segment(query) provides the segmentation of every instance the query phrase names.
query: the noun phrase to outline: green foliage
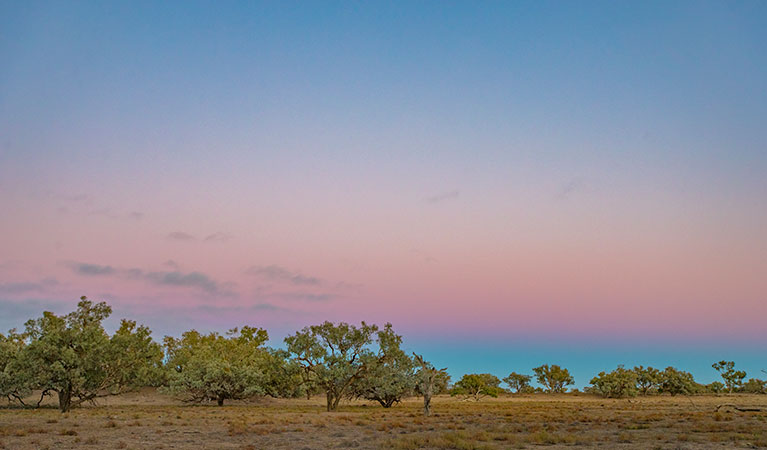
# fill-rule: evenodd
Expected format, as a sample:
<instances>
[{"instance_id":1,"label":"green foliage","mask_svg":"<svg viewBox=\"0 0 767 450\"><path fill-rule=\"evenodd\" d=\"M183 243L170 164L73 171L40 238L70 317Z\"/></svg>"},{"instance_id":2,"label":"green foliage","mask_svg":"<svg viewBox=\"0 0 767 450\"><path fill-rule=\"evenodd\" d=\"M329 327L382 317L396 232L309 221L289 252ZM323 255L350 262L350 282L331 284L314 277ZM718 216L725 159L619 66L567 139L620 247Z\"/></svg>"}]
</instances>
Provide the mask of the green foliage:
<instances>
[{"instance_id":1,"label":"green foliage","mask_svg":"<svg viewBox=\"0 0 767 450\"><path fill-rule=\"evenodd\" d=\"M713 364L712 367L719 372L729 393L731 393L743 384L743 380L746 376L746 372L733 370L735 363L732 361L724 361L724 360Z\"/></svg>"},{"instance_id":2,"label":"green foliage","mask_svg":"<svg viewBox=\"0 0 767 450\"><path fill-rule=\"evenodd\" d=\"M491 374L483 373L485 374L466 374L456 383L450 393L452 396L461 395L467 398L472 398L478 402L482 397L487 396L496 397L504 391L499 386L501 381L495 376Z\"/></svg>"},{"instance_id":3,"label":"green foliage","mask_svg":"<svg viewBox=\"0 0 767 450\"><path fill-rule=\"evenodd\" d=\"M753 378L751 378L742 386L741 390L746 393L759 394L767 394L767 381Z\"/></svg>"},{"instance_id":4,"label":"green foliage","mask_svg":"<svg viewBox=\"0 0 767 450\"><path fill-rule=\"evenodd\" d=\"M550 365L546 364L533 369L537 382L545 387L547 392L558 393L566 392L566 386L574 384L574 380L567 369L562 368L557 365Z\"/></svg>"},{"instance_id":5,"label":"green foliage","mask_svg":"<svg viewBox=\"0 0 767 450\"><path fill-rule=\"evenodd\" d=\"M413 353L413 362L417 367L415 392L423 396L424 402L424 416L430 416L431 412L431 399L433 394L439 394L447 391L450 379L450 376L446 373L447 368L437 369L420 355Z\"/></svg>"},{"instance_id":6,"label":"green foliage","mask_svg":"<svg viewBox=\"0 0 767 450\"><path fill-rule=\"evenodd\" d=\"M266 395L277 398L294 398L303 396L311 392L312 386L304 381L302 367L297 363L289 358L288 352L282 350L268 349L263 355L263 360L262 365L264 369L263 378L263 388Z\"/></svg>"},{"instance_id":7,"label":"green foliage","mask_svg":"<svg viewBox=\"0 0 767 450\"><path fill-rule=\"evenodd\" d=\"M716 381L711 383L706 386L706 391L717 394L722 393L725 389L725 385L720 382Z\"/></svg>"},{"instance_id":8,"label":"green foliage","mask_svg":"<svg viewBox=\"0 0 767 450\"><path fill-rule=\"evenodd\" d=\"M373 358L369 358L365 375L355 380L350 389L351 397L362 398L379 402L386 409L399 402L403 396L410 395L414 392L417 382L415 362L400 348L402 337L394 333L390 324L386 324L383 330L377 332L377 340L379 348L378 354Z\"/></svg>"},{"instance_id":9,"label":"green foliage","mask_svg":"<svg viewBox=\"0 0 767 450\"><path fill-rule=\"evenodd\" d=\"M287 349L294 361L301 365L308 380L325 391L328 411L336 410L340 399L348 395L352 384L365 375L375 356L369 347L372 343L374 333L378 332L378 327L362 322L359 328L345 323L335 324L325 321L323 324L307 327L293 335L285 338Z\"/></svg>"},{"instance_id":10,"label":"green foliage","mask_svg":"<svg viewBox=\"0 0 767 450\"><path fill-rule=\"evenodd\" d=\"M626 369L619 365L616 369L609 373L601 372L595 377L591 379L590 383L594 386L594 390L605 397L618 398L637 396L637 374L635 371Z\"/></svg>"},{"instance_id":11,"label":"green foliage","mask_svg":"<svg viewBox=\"0 0 767 450\"><path fill-rule=\"evenodd\" d=\"M645 369L642 365L633 368L637 376L637 385L639 392L643 395L648 395L651 391L659 389L662 379L661 372L657 369L649 366Z\"/></svg>"},{"instance_id":12,"label":"green foliage","mask_svg":"<svg viewBox=\"0 0 767 450\"><path fill-rule=\"evenodd\" d=\"M503 382L507 384L515 393L529 393L533 391L532 387L530 386L530 382L533 377L529 375L519 374L515 372L511 372L509 376L503 378Z\"/></svg>"},{"instance_id":13,"label":"green foliage","mask_svg":"<svg viewBox=\"0 0 767 450\"><path fill-rule=\"evenodd\" d=\"M681 371L673 367L667 367L661 374L661 382L658 390L663 393L668 393L674 396L678 394L688 395L698 392L698 386L693 377L689 372Z\"/></svg>"},{"instance_id":14,"label":"green foliage","mask_svg":"<svg viewBox=\"0 0 767 450\"><path fill-rule=\"evenodd\" d=\"M102 321L111 314L111 308L105 303L94 303L82 297L75 312L60 317L46 311L40 319L27 321L25 335L28 341L12 365L12 369L20 376L28 380L29 386L42 391L43 395L52 392L58 393L60 410L67 411L72 407L105 395L115 395L147 384L155 380L160 372L162 357L162 348L151 339L149 329L134 322L123 320L119 330L110 338L103 329Z\"/></svg>"},{"instance_id":15,"label":"green foliage","mask_svg":"<svg viewBox=\"0 0 767 450\"><path fill-rule=\"evenodd\" d=\"M203 335L193 330L184 333L180 339L165 337L165 345L168 357L167 365L170 367L168 392L178 395L185 401L196 402L215 400L220 407L228 399L242 399L267 393L265 386L268 380L266 373L267 363L272 362L270 354L263 345L268 339L267 332L262 329L245 326L240 331L236 328L231 330L224 336L214 333Z\"/></svg>"},{"instance_id":16,"label":"green foliage","mask_svg":"<svg viewBox=\"0 0 767 450\"><path fill-rule=\"evenodd\" d=\"M23 404L23 398L31 393L33 386L30 379L19 370L19 357L25 345L25 336L16 332L15 330L10 330L7 336L0 333L0 396L6 397L9 402L14 401L18 401Z\"/></svg>"}]
</instances>

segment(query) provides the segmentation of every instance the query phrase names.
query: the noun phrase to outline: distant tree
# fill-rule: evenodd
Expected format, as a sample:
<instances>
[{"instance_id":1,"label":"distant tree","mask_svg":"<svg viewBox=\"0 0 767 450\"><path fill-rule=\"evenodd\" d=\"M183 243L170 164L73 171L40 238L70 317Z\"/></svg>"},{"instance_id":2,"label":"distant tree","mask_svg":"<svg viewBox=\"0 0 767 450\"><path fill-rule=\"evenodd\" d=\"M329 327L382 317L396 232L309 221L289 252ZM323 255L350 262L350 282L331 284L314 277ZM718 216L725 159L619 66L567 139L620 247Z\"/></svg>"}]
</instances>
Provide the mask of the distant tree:
<instances>
[{"instance_id":1,"label":"distant tree","mask_svg":"<svg viewBox=\"0 0 767 450\"><path fill-rule=\"evenodd\" d=\"M574 384L574 380L567 369L562 368L557 365L550 365L546 364L533 369L537 381L546 388L547 392L558 393L566 392L566 386Z\"/></svg>"},{"instance_id":2,"label":"distant tree","mask_svg":"<svg viewBox=\"0 0 767 450\"><path fill-rule=\"evenodd\" d=\"M377 333L378 353L375 357L369 357L368 366L365 375L355 380L350 389L352 397L376 401L384 407L388 408L401 401L402 396L412 395L416 387L417 382L416 373L416 364L400 347L402 340L401 336L397 335L393 332L391 324L387 324L383 329Z\"/></svg>"},{"instance_id":3,"label":"distant tree","mask_svg":"<svg viewBox=\"0 0 767 450\"><path fill-rule=\"evenodd\" d=\"M431 399L433 394L439 393L440 390L447 390L447 386L450 377L447 375L446 368L437 369L430 363L423 359L423 357L414 353L413 360L418 368L416 376L416 392L423 396L424 404L424 415L428 417L431 413Z\"/></svg>"},{"instance_id":4,"label":"distant tree","mask_svg":"<svg viewBox=\"0 0 767 450\"><path fill-rule=\"evenodd\" d=\"M641 365L633 368L637 376L637 384L639 391L642 395L647 395L652 389L658 389L662 380L661 372L657 369L649 366L646 368Z\"/></svg>"},{"instance_id":5,"label":"distant tree","mask_svg":"<svg viewBox=\"0 0 767 450\"><path fill-rule=\"evenodd\" d=\"M23 347L13 367L23 377L44 395L53 392L58 393L59 407L62 412L69 411L71 407L108 395L115 395L144 385L156 379L161 370L162 348L152 340L149 329L132 321L123 320L120 327L110 339L104 330L101 322L110 315L112 310L106 303L94 303L82 296L76 311L61 317L49 312L44 312L43 317L26 323L26 337L29 343Z\"/></svg>"},{"instance_id":6,"label":"distant tree","mask_svg":"<svg viewBox=\"0 0 767 450\"><path fill-rule=\"evenodd\" d=\"M767 381L753 378L750 378L747 382L743 384L741 390L746 393L759 394L767 394Z\"/></svg>"},{"instance_id":7,"label":"distant tree","mask_svg":"<svg viewBox=\"0 0 767 450\"><path fill-rule=\"evenodd\" d=\"M594 386L594 390L605 397L620 398L633 396L637 396L637 375L635 371L626 369L622 366L618 366L616 369L609 373L601 372L595 377L591 379L590 383Z\"/></svg>"},{"instance_id":8,"label":"distant tree","mask_svg":"<svg viewBox=\"0 0 767 450\"><path fill-rule=\"evenodd\" d=\"M515 372L511 372L509 376L503 378L503 382L507 384L516 394L523 393L532 391L530 384L531 378L533 377L529 375L519 374Z\"/></svg>"},{"instance_id":9,"label":"distant tree","mask_svg":"<svg viewBox=\"0 0 767 450\"><path fill-rule=\"evenodd\" d=\"M712 365L713 368L719 372L727 388L729 393L732 393L734 389L738 388L743 384L743 380L746 376L746 371L738 371L734 370L735 363L732 361L726 361L722 360Z\"/></svg>"},{"instance_id":10,"label":"distant tree","mask_svg":"<svg viewBox=\"0 0 767 450\"><path fill-rule=\"evenodd\" d=\"M486 374L466 374L456 383L451 391L451 395L463 395L466 399L473 398L476 402L485 396L497 397L499 393L503 392L503 389L499 387L501 381L495 375L484 373Z\"/></svg>"},{"instance_id":11,"label":"distant tree","mask_svg":"<svg viewBox=\"0 0 767 450\"><path fill-rule=\"evenodd\" d=\"M693 376L688 372L680 371L673 367L667 367L661 374L661 383L659 389L660 392L664 393L668 393L674 396L678 394L688 395L696 392L698 388Z\"/></svg>"},{"instance_id":12,"label":"distant tree","mask_svg":"<svg viewBox=\"0 0 767 450\"><path fill-rule=\"evenodd\" d=\"M205 335L193 330L184 333L180 339L165 337L165 343L170 371L167 391L180 397L185 401L191 402L216 401L220 407L227 400L243 399L267 393L267 363L272 362L270 353L263 345L268 339L268 333L262 329L245 326L240 330L234 328L223 336L215 332Z\"/></svg>"},{"instance_id":13,"label":"distant tree","mask_svg":"<svg viewBox=\"0 0 767 450\"><path fill-rule=\"evenodd\" d=\"M373 335L378 331L378 327L363 322L359 328L346 323L334 324L327 321L320 325L307 327L293 335L285 338L287 349L293 359L302 366L306 374L311 374L311 382L325 391L327 403L327 411L335 411L341 399L349 394L352 383L365 375L372 360L372 352L369 347L373 341Z\"/></svg>"},{"instance_id":14,"label":"distant tree","mask_svg":"<svg viewBox=\"0 0 767 450\"><path fill-rule=\"evenodd\" d=\"M724 384L720 382L716 381L707 385L706 388L707 391L713 393L718 394L723 392L725 388Z\"/></svg>"}]
</instances>

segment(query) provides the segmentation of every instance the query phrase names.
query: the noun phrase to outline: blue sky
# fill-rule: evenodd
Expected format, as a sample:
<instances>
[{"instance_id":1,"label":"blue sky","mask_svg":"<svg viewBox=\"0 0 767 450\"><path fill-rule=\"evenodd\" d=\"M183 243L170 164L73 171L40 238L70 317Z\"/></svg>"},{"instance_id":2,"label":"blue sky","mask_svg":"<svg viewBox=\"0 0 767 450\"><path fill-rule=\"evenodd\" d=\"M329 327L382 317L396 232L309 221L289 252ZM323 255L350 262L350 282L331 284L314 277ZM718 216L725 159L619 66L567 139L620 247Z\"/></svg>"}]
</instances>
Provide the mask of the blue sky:
<instances>
[{"instance_id":1,"label":"blue sky","mask_svg":"<svg viewBox=\"0 0 767 450\"><path fill-rule=\"evenodd\" d=\"M267 328L276 340L295 329L325 320L392 322L411 344L453 372L526 370L547 360L573 366L579 387L594 373L619 364L674 364L710 382L712 361L734 359L753 376L762 368L767 302L767 30L767 3L755 1L603 2L22 2L0 1L0 313L0 327L19 326L40 308L70 311L81 294L111 302L118 314L148 322L158 337L187 329L218 330L246 324Z\"/></svg>"}]
</instances>

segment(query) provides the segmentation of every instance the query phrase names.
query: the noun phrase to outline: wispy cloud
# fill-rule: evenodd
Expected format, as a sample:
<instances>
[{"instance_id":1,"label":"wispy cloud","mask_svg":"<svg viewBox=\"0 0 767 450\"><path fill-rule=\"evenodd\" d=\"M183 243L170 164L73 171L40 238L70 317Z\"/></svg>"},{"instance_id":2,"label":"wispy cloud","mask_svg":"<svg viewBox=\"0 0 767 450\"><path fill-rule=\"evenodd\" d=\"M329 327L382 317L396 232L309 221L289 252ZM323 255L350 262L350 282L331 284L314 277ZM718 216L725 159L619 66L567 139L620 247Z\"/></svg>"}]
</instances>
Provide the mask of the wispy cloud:
<instances>
[{"instance_id":1,"label":"wispy cloud","mask_svg":"<svg viewBox=\"0 0 767 450\"><path fill-rule=\"evenodd\" d=\"M454 200L458 199L460 195L460 191L456 190L452 190L454 191L445 192L434 195L425 199L426 203L434 204L450 200Z\"/></svg>"},{"instance_id":2,"label":"wispy cloud","mask_svg":"<svg viewBox=\"0 0 767 450\"><path fill-rule=\"evenodd\" d=\"M197 241L214 243L219 242L224 242L228 241L233 237L229 234L224 232L216 232L205 236L201 238L189 233L181 231L173 231L166 236L166 239L175 241L190 242Z\"/></svg>"},{"instance_id":3,"label":"wispy cloud","mask_svg":"<svg viewBox=\"0 0 767 450\"><path fill-rule=\"evenodd\" d=\"M334 300L337 296L332 294L326 293L315 293L293 292L287 293L277 293L270 295L270 297L284 300L293 301L322 302Z\"/></svg>"},{"instance_id":4,"label":"wispy cloud","mask_svg":"<svg viewBox=\"0 0 767 450\"><path fill-rule=\"evenodd\" d=\"M184 273L176 271L172 272L150 272L143 274L143 278L157 285L189 287L194 287L210 293L221 293L219 284L208 276L199 272Z\"/></svg>"},{"instance_id":5,"label":"wispy cloud","mask_svg":"<svg viewBox=\"0 0 767 450\"><path fill-rule=\"evenodd\" d=\"M57 286L59 284L57 280L53 278L46 278L37 282L20 282L0 283L0 294L14 295L18 294L37 293L43 292L50 288Z\"/></svg>"},{"instance_id":6,"label":"wispy cloud","mask_svg":"<svg viewBox=\"0 0 767 450\"><path fill-rule=\"evenodd\" d=\"M323 282L318 278L301 274L276 265L271 265L267 266L254 266L246 271L249 274L260 277L263 279L279 282L286 282L295 285L319 285Z\"/></svg>"},{"instance_id":7,"label":"wispy cloud","mask_svg":"<svg viewBox=\"0 0 767 450\"><path fill-rule=\"evenodd\" d=\"M208 242L225 242L231 239L231 235L221 232L217 232L206 236L203 240L203 241Z\"/></svg>"},{"instance_id":8,"label":"wispy cloud","mask_svg":"<svg viewBox=\"0 0 767 450\"><path fill-rule=\"evenodd\" d=\"M192 235L185 232L179 231L173 231L175 232L170 232L166 237L166 239L170 240L179 241L193 241L197 239Z\"/></svg>"},{"instance_id":9,"label":"wispy cloud","mask_svg":"<svg viewBox=\"0 0 767 450\"><path fill-rule=\"evenodd\" d=\"M229 296L235 294L231 289L231 283L220 283L208 275L197 271L183 272L178 270L166 271L159 271L145 270L138 268L116 268L106 265L73 262L67 264L75 273L87 276L108 276L132 280L141 280L159 286L181 287L198 289L206 293Z\"/></svg>"},{"instance_id":10,"label":"wispy cloud","mask_svg":"<svg viewBox=\"0 0 767 450\"><path fill-rule=\"evenodd\" d=\"M586 187L586 183L582 180L577 178L574 178L560 186L555 196L556 200L565 200L569 198L577 192L582 191Z\"/></svg>"},{"instance_id":11,"label":"wispy cloud","mask_svg":"<svg viewBox=\"0 0 767 450\"><path fill-rule=\"evenodd\" d=\"M95 276L113 275L117 272L112 266L106 265L100 265L96 264L72 262L67 264L77 273L82 275Z\"/></svg>"}]
</instances>

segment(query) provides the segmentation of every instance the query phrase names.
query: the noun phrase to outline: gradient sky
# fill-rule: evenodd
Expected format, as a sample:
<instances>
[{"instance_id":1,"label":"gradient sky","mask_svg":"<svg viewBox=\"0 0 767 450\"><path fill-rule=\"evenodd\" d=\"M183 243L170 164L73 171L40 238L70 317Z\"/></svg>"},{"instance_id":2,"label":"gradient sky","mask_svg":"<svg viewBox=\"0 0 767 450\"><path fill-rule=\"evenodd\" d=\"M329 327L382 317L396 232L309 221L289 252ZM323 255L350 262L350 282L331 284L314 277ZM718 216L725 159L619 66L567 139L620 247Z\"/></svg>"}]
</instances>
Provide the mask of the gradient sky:
<instances>
[{"instance_id":1,"label":"gradient sky","mask_svg":"<svg viewBox=\"0 0 767 450\"><path fill-rule=\"evenodd\" d=\"M622 364L677 365L707 382L716 379L710 363L726 357L756 377L767 364L767 3L763 2L233 2L4 2L0 1L0 329L18 327L44 310L72 311L80 294L113 304L116 317L133 317L153 327L156 338L188 329L219 330L246 324L267 328L276 346L290 331L325 320L392 322L408 345L453 373L527 371L544 362L570 366L580 387L595 373Z\"/></svg>"}]
</instances>

